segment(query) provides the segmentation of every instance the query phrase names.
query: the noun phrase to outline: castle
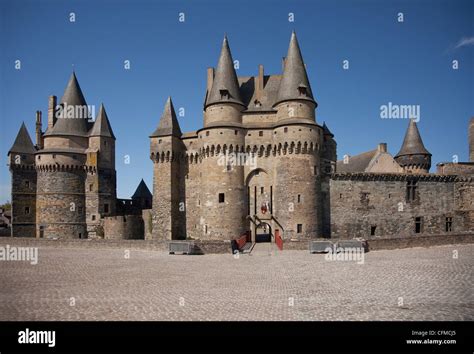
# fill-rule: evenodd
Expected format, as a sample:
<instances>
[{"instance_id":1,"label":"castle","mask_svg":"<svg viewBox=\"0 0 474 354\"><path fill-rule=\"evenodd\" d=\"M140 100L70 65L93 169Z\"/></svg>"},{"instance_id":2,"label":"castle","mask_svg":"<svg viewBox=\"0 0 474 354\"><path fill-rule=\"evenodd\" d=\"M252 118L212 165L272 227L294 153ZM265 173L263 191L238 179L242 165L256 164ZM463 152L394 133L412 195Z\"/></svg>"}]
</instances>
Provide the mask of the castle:
<instances>
[{"instance_id":1,"label":"castle","mask_svg":"<svg viewBox=\"0 0 474 354\"><path fill-rule=\"evenodd\" d=\"M86 103L74 73L58 106L54 95L50 97L47 132L41 132L41 112L37 113L36 146L23 125L9 153L12 177L13 234L17 236L83 238L97 236L97 231L104 227L104 238L141 238L159 241L184 239L225 241L247 233L253 241L273 241L277 229L284 242L305 241L316 238L401 237L474 231L474 118L469 125L470 162L438 164L437 173L430 173L431 155L424 145L415 120L411 119L399 153L392 158L383 142L374 150L337 161L335 135L315 118L317 105L296 36L292 33L282 75L265 75L261 64L256 76L240 77L236 75L228 40L224 38L217 68L208 68L203 128L182 134L171 99L167 100L156 130L150 135L150 153L154 174L152 197L145 184L140 184L134 200L128 202L116 199L115 138L103 105L94 121L73 116L57 118L58 107L65 106L83 107Z\"/></svg>"}]
</instances>

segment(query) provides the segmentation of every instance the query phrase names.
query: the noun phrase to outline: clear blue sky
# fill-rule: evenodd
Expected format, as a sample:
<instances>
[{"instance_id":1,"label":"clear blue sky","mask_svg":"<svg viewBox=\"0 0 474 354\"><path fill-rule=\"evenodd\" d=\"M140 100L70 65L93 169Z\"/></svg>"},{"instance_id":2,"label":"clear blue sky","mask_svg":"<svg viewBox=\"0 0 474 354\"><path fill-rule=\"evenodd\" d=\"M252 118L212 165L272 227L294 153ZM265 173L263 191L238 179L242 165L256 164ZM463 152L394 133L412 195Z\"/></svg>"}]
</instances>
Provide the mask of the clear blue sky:
<instances>
[{"instance_id":1,"label":"clear blue sky","mask_svg":"<svg viewBox=\"0 0 474 354\"><path fill-rule=\"evenodd\" d=\"M88 104L99 106L103 101L117 139L118 197L130 197L142 177L152 187L152 164L149 158L149 135L156 127L167 96L171 94L176 108L185 107L185 117L178 118L183 131L197 130L202 126L202 106L205 93L207 67L216 65L224 32L228 35L233 57L240 62L239 76L256 75L258 64L264 64L267 75L281 73L281 57L286 54L291 31L296 30L315 97L318 102L317 122L325 121L337 138L339 158L373 149L380 142L387 142L390 153L397 154L409 121L402 119L380 119L380 106L388 103L421 105L421 119L418 124L426 147L433 153L433 166L440 161L451 161L454 154L463 162L468 159L467 128L469 119L474 113L474 1L380 1L376 0L302 1L104 1L1 0L0 65L0 203L10 199L10 176L7 166L7 153L23 120L34 140L35 110L42 110L46 119L49 94L62 96L73 65ZM131 60L131 70L124 70L124 60ZM349 60L349 70L342 70L342 60ZM452 70L452 60L459 60L459 70ZM131 155L131 164L124 164L123 155ZM398 12L404 13L404 23L397 22ZM180 12L185 13L185 23L178 21ZM15 70L16 59L21 60L21 70ZM76 23L69 22L71 12L75 13ZM289 12L294 13L294 22L287 21Z\"/></svg>"}]
</instances>

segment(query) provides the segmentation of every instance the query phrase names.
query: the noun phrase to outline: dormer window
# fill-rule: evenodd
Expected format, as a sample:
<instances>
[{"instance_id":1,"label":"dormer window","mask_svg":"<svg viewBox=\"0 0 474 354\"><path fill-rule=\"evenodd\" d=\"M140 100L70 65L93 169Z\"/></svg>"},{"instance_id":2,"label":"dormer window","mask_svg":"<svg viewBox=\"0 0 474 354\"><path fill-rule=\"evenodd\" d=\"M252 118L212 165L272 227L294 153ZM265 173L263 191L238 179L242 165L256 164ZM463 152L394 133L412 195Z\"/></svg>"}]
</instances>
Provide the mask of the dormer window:
<instances>
[{"instance_id":1,"label":"dormer window","mask_svg":"<svg viewBox=\"0 0 474 354\"><path fill-rule=\"evenodd\" d=\"M300 96L307 96L307 89L308 89L305 85L301 84L298 87L298 91Z\"/></svg>"},{"instance_id":2,"label":"dormer window","mask_svg":"<svg viewBox=\"0 0 474 354\"><path fill-rule=\"evenodd\" d=\"M221 99L229 99L230 97L229 91L226 89L223 89L219 90L220 92Z\"/></svg>"}]
</instances>

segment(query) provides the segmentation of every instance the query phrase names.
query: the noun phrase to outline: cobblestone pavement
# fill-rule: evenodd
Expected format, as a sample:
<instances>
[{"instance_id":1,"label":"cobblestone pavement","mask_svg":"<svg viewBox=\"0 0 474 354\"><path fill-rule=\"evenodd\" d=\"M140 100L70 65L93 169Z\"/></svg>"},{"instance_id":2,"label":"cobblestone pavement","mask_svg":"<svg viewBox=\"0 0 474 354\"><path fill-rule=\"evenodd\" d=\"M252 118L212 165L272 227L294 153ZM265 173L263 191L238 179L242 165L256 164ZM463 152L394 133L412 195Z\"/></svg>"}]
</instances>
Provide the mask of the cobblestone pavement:
<instances>
[{"instance_id":1,"label":"cobblestone pavement","mask_svg":"<svg viewBox=\"0 0 474 354\"><path fill-rule=\"evenodd\" d=\"M49 247L39 249L39 261L37 265L16 261L0 261L0 320L429 320L474 320L473 268L474 258L474 244L395 250L374 251L367 253L363 264L352 261L327 261L321 253L312 255L305 251L276 251L263 245L250 255L215 255L193 256L169 255L163 252L131 250L129 259L126 250L112 249L96 250L55 248Z\"/></svg>"}]
</instances>

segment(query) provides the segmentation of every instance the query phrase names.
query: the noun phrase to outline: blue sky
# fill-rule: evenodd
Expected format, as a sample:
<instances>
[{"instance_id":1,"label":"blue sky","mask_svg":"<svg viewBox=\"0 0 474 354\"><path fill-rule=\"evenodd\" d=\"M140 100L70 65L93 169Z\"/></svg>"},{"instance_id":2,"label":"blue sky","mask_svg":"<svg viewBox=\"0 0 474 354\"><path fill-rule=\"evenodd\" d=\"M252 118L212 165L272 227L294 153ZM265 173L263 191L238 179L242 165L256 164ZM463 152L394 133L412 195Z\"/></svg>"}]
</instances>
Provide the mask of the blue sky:
<instances>
[{"instance_id":1,"label":"blue sky","mask_svg":"<svg viewBox=\"0 0 474 354\"><path fill-rule=\"evenodd\" d=\"M129 198L142 178L152 187L152 164L149 158L149 135L156 127L167 97L171 94L176 108L185 107L185 116L178 118L183 131L197 130L202 126L202 108L206 83L206 68L216 65L224 32L228 35L234 60L239 60L238 76L256 75L258 64L264 64L266 74L281 73L281 59L286 53L291 31L296 30L315 97L318 102L317 122L325 121L334 134L338 144L338 158L373 149L380 142L386 142L392 155L398 152L408 123L407 119L380 119L380 106L388 103L420 105L421 118L418 124L426 147L433 155L433 166L440 161L451 161L456 154L461 162L468 160L467 125L474 112L474 1L380 1L376 0L300 1L139 1L104 1L0 0L0 203L10 199L10 176L7 165L7 153L23 120L34 139L35 110L41 110L46 121L48 95L62 96L73 66L88 104L98 106L104 103L117 139L118 196ZM124 60L130 60L131 70L124 70ZM15 70L15 60L21 60L21 70ZM343 70L343 60L349 60L349 70ZM179 22L179 13L185 13L185 22ZM130 155L130 164L124 164L124 155ZM453 60L459 61L458 70L453 69ZM75 13L75 22L70 22L70 12ZM403 22L398 22L398 13L403 13ZM289 13L294 13L294 22L289 21Z\"/></svg>"}]
</instances>

